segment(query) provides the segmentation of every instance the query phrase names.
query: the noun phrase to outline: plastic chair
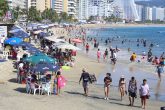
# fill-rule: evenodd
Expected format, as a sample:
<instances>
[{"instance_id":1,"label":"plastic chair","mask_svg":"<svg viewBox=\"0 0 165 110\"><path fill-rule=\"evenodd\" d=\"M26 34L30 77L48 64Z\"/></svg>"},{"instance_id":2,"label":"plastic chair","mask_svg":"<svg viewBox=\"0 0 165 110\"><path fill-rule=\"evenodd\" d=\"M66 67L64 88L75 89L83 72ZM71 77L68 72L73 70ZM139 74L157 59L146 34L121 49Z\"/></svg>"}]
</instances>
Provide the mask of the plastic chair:
<instances>
[{"instance_id":1,"label":"plastic chair","mask_svg":"<svg viewBox=\"0 0 165 110\"><path fill-rule=\"evenodd\" d=\"M27 77L26 82L26 92L29 93L30 93L31 89L31 83Z\"/></svg>"},{"instance_id":2,"label":"plastic chair","mask_svg":"<svg viewBox=\"0 0 165 110\"><path fill-rule=\"evenodd\" d=\"M42 95L43 93L43 92L47 92L48 93L48 97L51 93L51 86L50 82L46 82L48 83L42 84Z\"/></svg>"},{"instance_id":3,"label":"plastic chair","mask_svg":"<svg viewBox=\"0 0 165 110\"><path fill-rule=\"evenodd\" d=\"M37 90L38 90L40 95L41 90L41 86L35 83L30 83L30 89L31 87L30 92L31 93L32 91L34 96L35 95Z\"/></svg>"}]
</instances>

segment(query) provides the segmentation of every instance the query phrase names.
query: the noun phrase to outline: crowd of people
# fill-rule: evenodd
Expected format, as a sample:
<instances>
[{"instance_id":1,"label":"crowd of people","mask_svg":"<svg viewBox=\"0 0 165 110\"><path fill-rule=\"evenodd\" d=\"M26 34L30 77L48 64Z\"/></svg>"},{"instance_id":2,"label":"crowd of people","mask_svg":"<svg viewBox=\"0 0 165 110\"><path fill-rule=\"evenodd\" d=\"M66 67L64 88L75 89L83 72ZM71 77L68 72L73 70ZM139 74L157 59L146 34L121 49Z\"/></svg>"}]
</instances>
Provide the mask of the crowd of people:
<instances>
[{"instance_id":1,"label":"crowd of people","mask_svg":"<svg viewBox=\"0 0 165 110\"><path fill-rule=\"evenodd\" d=\"M127 96L127 92L128 93L130 104L129 102L129 106L134 106L134 102L135 98L139 97L138 96L137 91L138 86L137 88L137 83L135 77L131 77L131 79L129 81L128 88L126 85L126 80L124 76L125 75L122 75L119 80L118 89L120 93L121 99L122 102L124 95L125 97L125 93ZM141 106L144 110L146 107L146 100L149 99L150 95L149 90L149 85L147 84L147 80L145 79L143 79L143 81L139 88L139 96L141 99ZM84 91L84 95L87 96L88 96L88 92L90 80L90 74L84 69L83 68L82 72L79 82L80 83L82 79L82 84ZM110 87L112 82L112 80L111 73L106 73L106 76L104 78L104 88L105 98L103 99L108 100L109 100Z\"/></svg>"}]
</instances>

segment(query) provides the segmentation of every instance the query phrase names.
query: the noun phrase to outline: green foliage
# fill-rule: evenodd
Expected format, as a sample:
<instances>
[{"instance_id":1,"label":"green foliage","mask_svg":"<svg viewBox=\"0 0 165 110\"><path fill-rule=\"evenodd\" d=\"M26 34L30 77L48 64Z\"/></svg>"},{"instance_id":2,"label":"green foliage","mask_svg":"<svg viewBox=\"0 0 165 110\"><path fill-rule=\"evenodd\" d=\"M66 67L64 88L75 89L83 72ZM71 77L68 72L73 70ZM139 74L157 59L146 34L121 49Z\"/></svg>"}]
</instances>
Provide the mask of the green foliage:
<instances>
[{"instance_id":1,"label":"green foliage","mask_svg":"<svg viewBox=\"0 0 165 110\"><path fill-rule=\"evenodd\" d=\"M40 11L38 11L35 7L31 7L28 12L28 20L33 21L41 21L42 19L40 15L41 15Z\"/></svg>"},{"instance_id":2,"label":"green foliage","mask_svg":"<svg viewBox=\"0 0 165 110\"><path fill-rule=\"evenodd\" d=\"M122 20L122 19L117 17L112 14L111 16L107 17L106 16L104 20L108 22L121 22Z\"/></svg>"},{"instance_id":3,"label":"green foliage","mask_svg":"<svg viewBox=\"0 0 165 110\"><path fill-rule=\"evenodd\" d=\"M57 22L59 19L59 17L57 13L55 13L57 12L51 9L46 9L42 12L41 17L42 15L42 19L47 19L52 21L53 22Z\"/></svg>"},{"instance_id":4,"label":"green foliage","mask_svg":"<svg viewBox=\"0 0 165 110\"><path fill-rule=\"evenodd\" d=\"M8 10L9 9L8 4L6 0L0 0L0 17L4 16L5 14Z\"/></svg>"},{"instance_id":5,"label":"green foliage","mask_svg":"<svg viewBox=\"0 0 165 110\"><path fill-rule=\"evenodd\" d=\"M95 20L95 17L94 16L90 16L88 20L87 21L89 22Z\"/></svg>"}]
</instances>

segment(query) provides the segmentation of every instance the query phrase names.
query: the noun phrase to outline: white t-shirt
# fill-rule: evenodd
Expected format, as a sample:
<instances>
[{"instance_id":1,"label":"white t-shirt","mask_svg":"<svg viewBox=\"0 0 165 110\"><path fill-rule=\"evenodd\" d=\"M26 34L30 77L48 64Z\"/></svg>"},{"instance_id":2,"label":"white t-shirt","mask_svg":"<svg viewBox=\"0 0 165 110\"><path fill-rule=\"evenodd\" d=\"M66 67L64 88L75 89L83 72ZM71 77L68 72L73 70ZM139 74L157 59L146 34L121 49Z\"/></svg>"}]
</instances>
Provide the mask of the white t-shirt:
<instances>
[{"instance_id":1,"label":"white t-shirt","mask_svg":"<svg viewBox=\"0 0 165 110\"><path fill-rule=\"evenodd\" d=\"M143 83L140 87L140 95L143 96L148 95L149 91L149 87L148 84L143 85Z\"/></svg>"}]
</instances>

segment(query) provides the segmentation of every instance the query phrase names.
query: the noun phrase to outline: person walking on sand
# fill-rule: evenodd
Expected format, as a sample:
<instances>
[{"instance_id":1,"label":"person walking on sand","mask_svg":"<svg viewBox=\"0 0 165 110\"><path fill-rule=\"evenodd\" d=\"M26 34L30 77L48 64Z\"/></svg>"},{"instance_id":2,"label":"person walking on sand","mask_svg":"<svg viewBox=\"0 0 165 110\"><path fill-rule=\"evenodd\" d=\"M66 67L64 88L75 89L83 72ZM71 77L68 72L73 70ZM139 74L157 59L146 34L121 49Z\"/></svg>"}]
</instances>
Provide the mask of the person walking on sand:
<instances>
[{"instance_id":1,"label":"person walking on sand","mask_svg":"<svg viewBox=\"0 0 165 110\"><path fill-rule=\"evenodd\" d=\"M165 71L163 69L163 65L159 64L156 69L160 82L161 80L161 74Z\"/></svg>"},{"instance_id":2,"label":"person walking on sand","mask_svg":"<svg viewBox=\"0 0 165 110\"><path fill-rule=\"evenodd\" d=\"M108 58L108 50L106 49L104 53L104 60Z\"/></svg>"},{"instance_id":3,"label":"person walking on sand","mask_svg":"<svg viewBox=\"0 0 165 110\"><path fill-rule=\"evenodd\" d=\"M126 82L124 76L125 75L122 75L119 81L119 85L118 85L121 96L121 102L122 100L122 99L126 92Z\"/></svg>"},{"instance_id":4,"label":"person walking on sand","mask_svg":"<svg viewBox=\"0 0 165 110\"><path fill-rule=\"evenodd\" d=\"M80 85L81 80L83 80L82 84L84 89L84 95L87 96L88 96L88 90L90 78L89 73L84 70L86 69L83 69L82 72L79 82Z\"/></svg>"},{"instance_id":5,"label":"person walking on sand","mask_svg":"<svg viewBox=\"0 0 165 110\"><path fill-rule=\"evenodd\" d=\"M143 83L144 84L140 85L139 93L140 93L141 102L141 106L144 110L146 107L146 99L149 99L149 85L147 84L147 80L145 79L143 79Z\"/></svg>"},{"instance_id":6,"label":"person walking on sand","mask_svg":"<svg viewBox=\"0 0 165 110\"><path fill-rule=\"evenodd\" d=\"M137 84L135 78L136 77L132 77L130 81L129 82L128 88L129 98L130 103L129 106L133 106L134 104L134 99L137 98Z\"/></svg>"},{"instance_id":7,"label":"person walking on sand","mask_svg":"<svg viewBox=\"0 0 165 110\"><path fill-rule=\"evenodd\" d=\"M105 78L104 79L104 88L105 98L103 99L108 100L110 99L108 98L109 96L109 91L110 85L112 81L111 74L109 73L107 73Z\"/></svg>"},{"instance_id":8,"label":"person walking on sand","mask_svg":"<svg viewBox=\"0 0 165 110\"><path fill-rule=\"evenodd\" d=\"M89 44L87 42L86 47L86 54L88 54L89 50Z\"/></svg>"},{"instance_id":9,"label":"person walking on sand","mask_svg":"<svg viewBox=\"0 0 165 110\"><path fill-rule=\"evenodd\" d=\"M97 57L98 63L100 63L100 59L101 55L100 49L98 49L97 53Z\"/></svg>"}]
</instances>

